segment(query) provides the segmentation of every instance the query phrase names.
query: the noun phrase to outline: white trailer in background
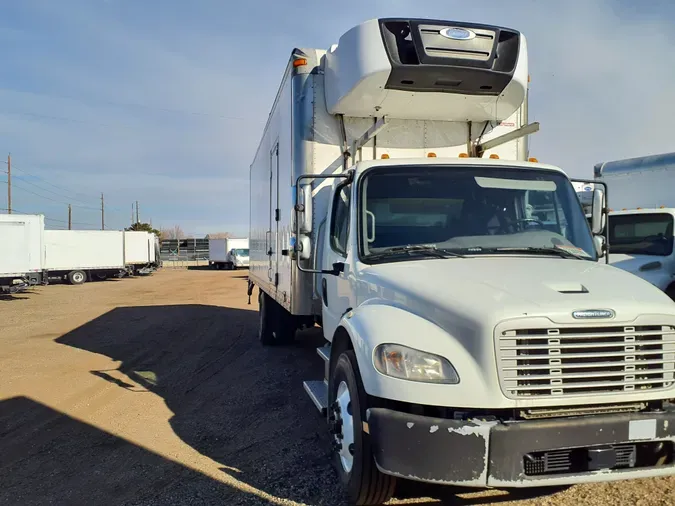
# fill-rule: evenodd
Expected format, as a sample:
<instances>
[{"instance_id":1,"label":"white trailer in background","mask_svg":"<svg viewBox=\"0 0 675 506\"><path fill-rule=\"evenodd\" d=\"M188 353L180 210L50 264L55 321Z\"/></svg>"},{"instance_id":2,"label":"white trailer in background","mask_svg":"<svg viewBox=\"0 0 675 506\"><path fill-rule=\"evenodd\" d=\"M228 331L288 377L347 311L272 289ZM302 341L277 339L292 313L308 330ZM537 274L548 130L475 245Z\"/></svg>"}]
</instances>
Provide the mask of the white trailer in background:
<instances>
[{"instance_id":1,"label":"white trailer in background","mask_svg":"<svg viewBox=\"0 0 675 506\"><path fill-rule=\"evenodd\" d=\"M675 152L599 163L594 166L594 178L607 184L609 212L609 260L611 264L643 278L665 292L675 301L675 243L673 226L675 221Z\"/></svg>"},{"instance_id":2,"label":"white trailer in background","mask_svg":"<svg viewBox=\"0 0 675 506\"><path fill-rule=\"evenodd\" d=\"M228 238L224 239L209 239L209 263L213 269L225 269L230 270L240 268L244 268L249 266L249 238Z\"/></svg>"},{"instance_id":3,"label":"white trailer in background","mask_svg":"<svg viewBox=\"0 0 675 506\"><path fill-rule=\"evenodd\" d=\"M42 273L43 258L44 252L43 246L44 234L44 215L2 214L0 218L0 293L13 293L34 285L44 284L45 280Z\"/></svg>"},{"instance_id":4,"label":"white trailer in background","mask_svg":"<svg viewBox=\"0 0 675 506\"><path fill-rule=\"evenodd\" d=\"M156 259L155 243L152 239L155 235L146 231L124 231L124 238L125 261L127 272L131 275L146 275L153 272Z\"/></svg>"},{"instance_id":5,"label":"white trailer in background","mask_svg":"<svg viewBox=\"0 0 675 506\"><path fill-rule=\"evenodd\" d=\"M349 30L328 50L293 48L250 169L250 217L251 260L248 293L259 287L259 340L264 347L292 342L298 328L320 324L327 344L316 351L325 364L324 377L304 382L305 390L328 424L336 470L352 504L382 504L391 497L398 479L468 487L543 487L674 474L675 384L672 353L675 345L675 305L653 285L605 263L600 234L606 212L603 191L595 189L590 229L573 186L561 168L529 160L526 136L538 127L527 123L528 65L526 38L516 30L496 26L426 19L372 19Z\"/></svg>"},{"instance_id":6,"label":"white trailer in background","mask_svg":"<svg viewBox=\"0 0 675 506\"><path fill-rule=\"evenodd\" d=\"M123 277L126 272L124 231L60 230L45 230L44 235L45 252L44 259L44 269L50 280L62 279L76 286L86 281L101 280L112 277Z\"/></svg>"},{"instance_id":7,"label":"white trailer in background","mask_svg":"<svg viewBox=\"0 0 675 506\"><path fill-rule=\"evenodd\" d=\"M150 254L150 265L153 270L157 269L161 266L160 251L160 241L158 236L151 232L148 236L148 246Z\"/></svg>"}]
</instances>

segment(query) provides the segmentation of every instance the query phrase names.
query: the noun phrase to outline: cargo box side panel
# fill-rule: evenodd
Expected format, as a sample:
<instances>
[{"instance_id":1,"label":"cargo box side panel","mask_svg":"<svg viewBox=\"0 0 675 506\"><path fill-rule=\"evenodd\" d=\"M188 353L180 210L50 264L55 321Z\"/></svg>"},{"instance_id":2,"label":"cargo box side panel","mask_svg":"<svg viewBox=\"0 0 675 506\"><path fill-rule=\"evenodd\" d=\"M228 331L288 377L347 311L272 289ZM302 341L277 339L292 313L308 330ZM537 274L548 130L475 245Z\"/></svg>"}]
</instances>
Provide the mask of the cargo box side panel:
<instances>
[{"instance_id":1,"label":"cargo box side panel","mask_svg":"<svg viewBox=\"0 0 675 506\"><path fill-rule=\"evenodd\" d=\"M291 155L292 148L291 139L291 80L289 79L290 65L282 82L257 152L250 169L250 191L249 276L259 286L281 304L290 310L291 298L290 289L291 285L289 248L291 224L287 218L290 214L292 186Z\"/></svg>"},{"instance_id":2,"label":"cargo box side panel","mask_svg":"<svg viewBox=\"0 0 675 506\"><path fill-rule=\"evenodd\" d=\"M609 207L616 211L624 209L671 207L675 207L675 193L673 189L675 185L675 153L623 160L605 163L600 179L608 185L608 199Z\"/></svg>"},{"instance_id":3,"label":"cargo box side panel","mask_svg":"<svg viewBox=\"0 0 675 506\"><path fill-rule=\"evenodd\" d=\"M148 240L148 233L140 231L130 231L125 233L124 243L125 257L125 262L127 265L138 264L145 264L149 263Z\"/></svg>"},{"instance_id":4,"label":"cargo box side panel","mask_svg":"<svg viewBox=\"0 0 675 506\"><path fill-rule=\"evenodd\" d=\"M0 222L0 243L1 247L0 262L0 277L22 275L28 272L30 267L29 257L30 241L29 228L27 222L16 221L11 222Z\"/></svg>"},{"instance_id":5,"label":"cargo box side panel","mask_svg":"<svg viewBox=\"0 0 675 506\"><path fill-rule=\"evenodd\" d=\"M213 262L225 262L226 258L226 246L227 244L226 239L209 239L209 260Z\"/></svg>"},{"instance_id":6,"label":"cargo box side panel","mask_svg":"<svg viewBox=\"0 0 675 506\"><path fill-rule=\"evenodd\" d=\"M78 269L93 269L124 268L124 256L123 231L76 231L46 230L45 235L45 260L46 268L51 271L64 271Z\"/></svg>"}]
</instances>

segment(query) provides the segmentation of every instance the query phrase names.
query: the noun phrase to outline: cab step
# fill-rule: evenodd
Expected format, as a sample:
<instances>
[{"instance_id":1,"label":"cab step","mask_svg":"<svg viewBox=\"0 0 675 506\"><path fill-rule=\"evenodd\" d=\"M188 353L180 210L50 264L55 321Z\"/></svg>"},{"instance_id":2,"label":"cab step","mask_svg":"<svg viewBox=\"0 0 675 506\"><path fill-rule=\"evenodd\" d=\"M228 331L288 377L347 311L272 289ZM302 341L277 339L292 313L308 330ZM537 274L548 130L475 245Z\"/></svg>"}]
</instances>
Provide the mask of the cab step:
<instances>
[{"instance_id":1,"label":"cab step","mask_svg":"<svg viewBox=\"0 0 675 506\"><path fill-rule=\"evenodd\" d=\"M326 415L328 406L328 386L327 381L304 381L303 386L308 395L323 417Z\"/></svg>"},{"instance_id":2,"label":"cab step","mask_svg":"<svg viewBox=\"0 0 675 506\"><path fill-rule=\"evenodd\" d=\"M308 395L322 415L326 415L328 404L328 377L331 349L329 344L326 345L316 349L317 353L323 360L325 365L324 370L324 380L320 381L307 381L303 382L303 386Z\"/></svg>"}]
</instances>

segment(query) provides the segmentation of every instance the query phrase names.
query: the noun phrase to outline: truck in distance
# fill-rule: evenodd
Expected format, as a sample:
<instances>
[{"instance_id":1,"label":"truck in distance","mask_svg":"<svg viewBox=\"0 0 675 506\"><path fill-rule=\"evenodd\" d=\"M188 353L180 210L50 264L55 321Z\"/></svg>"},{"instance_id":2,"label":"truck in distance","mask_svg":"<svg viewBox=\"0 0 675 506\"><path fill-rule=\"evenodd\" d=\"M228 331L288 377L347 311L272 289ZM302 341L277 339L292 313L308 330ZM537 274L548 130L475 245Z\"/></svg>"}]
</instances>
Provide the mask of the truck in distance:
<instances>
[{"instance_id":1,"label":"truck in distance","mask_svg":"<svg viewBox=\"0 0 675 506\"><path fill-rule=\"evenodd\" d=\"M258 286L259 340L265 347L293 342L297 329L319 324L327 344L316 351L325 364L324 378L304 382L304 389L326 421L331 436L333 461L351 504L383 504L393 495L397 479L450 485L509 488L553 486L674 474L675 408L675 306L663 292L627 272L607 264L602 231L607 212L605 183L595 182L589 227L570 179L561 168L537 162L529 157L527 136L539 127L528 123L528 64L526 39L517 29L442 20L389 18L369 20L349 30L330 49L293 48L250 170L250 261L248 295Z\"/></svg>"},{"instance_id":2,"label":"truck in distance","mask_svg":"<svg viewBox=\"0 0 675 506\"><path fill-rule=\"evenodd\" d=\"M213 269L221 269L232 270L240 268L245 268L249 266L249 238L225 238L223 239L209 239L209 263Z\"/></svg>"},{"instance_id":3,"label":"truck in distance","mask_svg":"<svg viewBox=\"0 0 675 506\"><path fill-rule=\"evenodd\" d=\"M612 208L608 218L609 260L611 264L634 274L656 286L675 300L675 242L673 229L675 218L675 153L661 154L599 163L594 166L594 177L607 184L611 199L607 204Z\"/></svg>"}]
</instances>

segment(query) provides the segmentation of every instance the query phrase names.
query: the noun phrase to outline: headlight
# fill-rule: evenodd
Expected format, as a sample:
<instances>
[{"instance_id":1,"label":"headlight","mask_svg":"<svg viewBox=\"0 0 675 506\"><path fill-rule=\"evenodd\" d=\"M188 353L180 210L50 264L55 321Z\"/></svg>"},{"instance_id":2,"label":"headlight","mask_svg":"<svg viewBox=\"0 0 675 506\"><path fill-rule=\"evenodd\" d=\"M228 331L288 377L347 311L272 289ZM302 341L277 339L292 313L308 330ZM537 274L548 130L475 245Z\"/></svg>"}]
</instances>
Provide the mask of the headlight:
<instances>
[{"instance_id":1,"label":"headlight","mask_svg":"<svg viewBox=\"0 0 675 506\"><path fill-rule=\"evenodd\" d=\"M374 363L377 370L381 373L388 376L412 381L447 384L459 384L459 377L456 371L449 361L444 358L434 354L427 353L404 346L395 344L383 344L376 347L374 354Z\"/></svg>"}]
</instances>

